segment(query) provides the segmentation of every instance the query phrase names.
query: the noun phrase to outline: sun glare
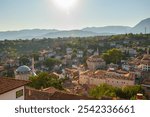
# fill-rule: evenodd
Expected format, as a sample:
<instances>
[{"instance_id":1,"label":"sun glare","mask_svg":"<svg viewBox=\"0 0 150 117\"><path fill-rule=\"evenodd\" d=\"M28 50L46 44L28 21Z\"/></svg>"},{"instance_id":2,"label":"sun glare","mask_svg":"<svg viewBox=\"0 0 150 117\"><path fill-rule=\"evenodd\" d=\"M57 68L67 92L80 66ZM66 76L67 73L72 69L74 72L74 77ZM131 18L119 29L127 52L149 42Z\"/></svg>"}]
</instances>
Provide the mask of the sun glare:
<instances>
[{"instance_id":1,"label":"sun glare","mask_svg":"<svg viewBox=\"0 0 150 117\"><path fill-rule=\"evenodd\" d=\"M77 0L53 0L54 4L60 8L65 10L69 10L70 9L76 4Z\"/></svg>"}]
</instances>

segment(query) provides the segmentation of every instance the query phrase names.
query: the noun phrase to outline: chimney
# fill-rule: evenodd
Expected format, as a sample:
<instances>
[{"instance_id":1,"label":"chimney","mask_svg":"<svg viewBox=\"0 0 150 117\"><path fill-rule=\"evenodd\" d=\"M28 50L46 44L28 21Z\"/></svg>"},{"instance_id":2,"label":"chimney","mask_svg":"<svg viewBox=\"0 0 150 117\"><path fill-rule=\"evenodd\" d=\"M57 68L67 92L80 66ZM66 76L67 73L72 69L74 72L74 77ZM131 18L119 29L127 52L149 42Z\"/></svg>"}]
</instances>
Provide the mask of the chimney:
<instances>
[{"instance_id":1,"label":"chimney","mask_svg":"<svg viewBox=\"0 0 150 117\"><path fill-rule=\"evenodd\" d=\"M139 100L143 100L143 94L139 93L136 95L136 99Z\"/></svg>"}]
</instances>

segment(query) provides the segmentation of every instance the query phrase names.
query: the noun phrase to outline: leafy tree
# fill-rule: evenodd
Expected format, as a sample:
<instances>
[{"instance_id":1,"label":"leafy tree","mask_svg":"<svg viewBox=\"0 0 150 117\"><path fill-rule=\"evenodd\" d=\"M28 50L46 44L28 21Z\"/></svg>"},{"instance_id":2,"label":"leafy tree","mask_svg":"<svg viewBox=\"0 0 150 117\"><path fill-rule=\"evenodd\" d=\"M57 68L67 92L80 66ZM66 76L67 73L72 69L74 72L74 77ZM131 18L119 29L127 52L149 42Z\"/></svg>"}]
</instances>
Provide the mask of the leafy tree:
<instances>
[{"instance_id":1,"label":"leafy tree","mask_svg":"<svg viewBox=\"0 0 150 117\"><path fill-rule=\"evenodd\" d=\"M17 50L13 48L9 47L6 49L6 50L8 54L8 55L10 58L14 58L17 57Z\"/></svg>"},{"instance_id":2,"label":"leafy tree","mask_svg":"<svg viewBox=\"0 0 150 117\"><path fill-rule=\"evenodd\" d=\"M141 86L140 85L130 86L126 86L122 88L116 87L114 87L110 85L104 84L100 84L100 85L94 88L89 91L89 95L95 98L96 98L100 99L102 96L117 97L125 99L135 99L136 94L139 93L143 93L144 95L144 92Z\"/></svg>"},{"instance_id":3,"label":"leafy tree","mask_svg":"<svg viewBox=\"0 0 150 117\"><path fill-rule=\"evenodd\" d=\"M11 69L3 71L0 73L2 75L0 76L13 78L15 77L14 73L15 72Z\"/></svg>"},{"instance_id":4,"label":"leafy tree","mask_svg":"<svg viewBox=\"0 0 150 117\"><path fill-rule=\"evenodd\" d=\"M100 84L100 85L96 87L91 90L90 89L89 95L95 98L99 98L98 99L102 97L103 96L112 96L110 97L116 96L115 91L114 90L116 89L111 86L106 84Z\"/></svg>"},{"instance_id":5,"label":"leafy tree","mask_svg":"<svg viewBox=\"0 0 150 117\"><path fill-rule=\"evenodd\" d=\"M19 58L19 64L24 65L29 65L30 63L30 61L27 56L23 56Z\"/></svg>"},{"instance_id":6,"label":"leafy tree","mask_svg":"<svg viewBox=\"0 0 150 117\"><path fill-rule=\"evenodd\" d=\"M113 48L113 49L108 50L107 52L102 54L102 58L106 61L106 63L110 64L108 63L116 63L120 62L123 57L123 53L118 49Z\"/></svg>"},{"instance_id":7,"label":"leafy tree","mask_svg":"<svg viewBox=\"0 0 150 117\"><path fill-rule=\"evenodd\" d=\"M133 86L127 86L122 88L122 94L117 96L119 96L119 97L127 99L131 99L135 96L136 96L137 93L144 93L144 92L141 86L137 85Z\"/></svg>"},{"instance_id":8,"label":"leafy tree","mask_svg":"<svg viewBox=\"0 0 150 117\"><path fill-rule=\"evenodd\" d=\"M61 80L59 80L56 76L49 74L45 72L43 72L41 73L36 76L32 76L28 79L32 82L28 85L30 86L37 89L45 88L50 87L54 87L58 89L62 89Z\"/></svg>"},{"instance_id":9,"label":"leafy tree","mask_svg":"<svg viewBox=\"0 0 150 117\"><path fill-rule=\"evenodd\" d=\"M37 53L33 53L32 56L33 56L35 61L38 61L39 57L39 54Z\"/></svg>"},{"instance_id":10,"label":"leafy tree","mask_svg":"<svg viewBox=\"0 0 150 117\"><path fill-rule=\"evenodd\" d=\"M48 70L53 70L51 69L55 66L54 65L60 64L62 62L60 60L52 58L49 58L44 61L44 65L50 69Z\"/></svg>"}]
</instances>

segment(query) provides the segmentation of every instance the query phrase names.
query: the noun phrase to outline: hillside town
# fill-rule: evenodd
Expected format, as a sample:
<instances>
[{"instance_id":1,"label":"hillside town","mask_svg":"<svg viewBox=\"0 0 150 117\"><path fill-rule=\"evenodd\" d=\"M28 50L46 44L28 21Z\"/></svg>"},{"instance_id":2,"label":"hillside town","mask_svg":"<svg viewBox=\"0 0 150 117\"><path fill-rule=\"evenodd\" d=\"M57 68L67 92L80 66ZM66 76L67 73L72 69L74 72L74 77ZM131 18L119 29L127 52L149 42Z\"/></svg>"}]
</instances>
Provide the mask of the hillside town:
<instances>
[{"instance_id":1,"label":"hillside town","mask_svg":"<svg viewBox=\"0 0 150 117\"><path fill-rule=\"evenodd\" d=\"M136 92L134 99L150 99L150 39L149 35L141 35L137 38L134 37L138 36L132 34L121 37L123 35L114 36L110 36L94 37L91 39L85 40L84 38L78 39L64 39L58 40L51 42L48 46L44 48L40 48L36 53L31 51L19 53L16 54L14 50L9 46L7 46L7 51L0 51L0 99L24 100L76 100L83 99L87 100L100 99L129 99L124 96L112 95L103 95L98 97L94 96L90 92L98 87L103 85L107 85L119 89L124 89L125 87L140 86L143 91ZM1 46L8 45L8 43L14 43L14 45L22 42L16 42L6 40L0 42ZM24 48L26 47L20 44L20 48ZM47 40L42 40L48 43L48 38ZM30 40L34 42L35 41L37 44L36 40ZM34 51L35 46L32 46L32 47ZM53 78L48 80L47 77ZM38 83L38 78L40 79Z\"/></svg>"}]
</instances>

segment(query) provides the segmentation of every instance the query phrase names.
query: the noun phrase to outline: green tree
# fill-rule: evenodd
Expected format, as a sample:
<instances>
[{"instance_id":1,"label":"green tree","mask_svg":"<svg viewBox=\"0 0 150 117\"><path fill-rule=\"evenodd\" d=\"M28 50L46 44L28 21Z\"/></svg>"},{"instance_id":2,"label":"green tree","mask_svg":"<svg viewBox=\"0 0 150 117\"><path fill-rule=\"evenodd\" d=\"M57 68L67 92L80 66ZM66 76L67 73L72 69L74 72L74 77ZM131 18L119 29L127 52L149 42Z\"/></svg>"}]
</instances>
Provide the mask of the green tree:
<instances>
[{"instance_id":1,"label":"green tree","mask_svg":"<svg viewBox=\"0 0 150 117\"><path fill-rule=\"evenodd\" d=\"M45 72L42 72L36 76L32 76L28 79L32 82L28 85L30 86L37 89L45 88L50 87L54 87L58 89L62 89L62 85L60 84L62 84L61 80L59 80L56 76L49 74Z\"/></svg>"},{"instance_id":2,"label":"green tree","mask_svg":"<svg viewBox=\"0 0 150 117\"><path fill-rule=\"evenodd\" d=\"M112 63L116 63L120 62L123 57L123 53L118 49L113 48L113 49L108 50L107 52L102 54L102 58L106 61L107 64Z\"/></svg>"},{"instance_id":3,"label":"green tree","mask_svg":"<svg viewBox=\"0 0 150 117\"><path fill-rule=\"evenodd\" d=\"M29 65L30 63L30 61L27 56L23 56L19 58L19 64L24 65Z\"/></svg>"},{"instance_id":4,"label":"green tree","mask_svg":"<svg viewBox=\"0 0 150 117\"><path fill-rule=\"evenodd\" d=\"M60 64L62 62L60 60L52 58L49 58L44 61L44 65L50 69L48 70L53 70L51 69L55 66L54 65Z\"/></svg>"},{"instance_id":5,"label":"green tree","mask_svg":"<svg viewBox=\"0 0 150 117\"><path fill-rule=\"evenodd\" d=\"M133 86L127 86L122 88L122 94L117 96L119 96L119 97L127 99L131 99L136 96L137 93L144 93L144 91L140 85L137 85Z\"/></svg>"},{"instance_id":6,"label":"green tree","mask_svg":"<svg viewBox=\"0 0 150 117\"><path fill-rule=\"evenodd\" d=\"M140 85L130 86L126 86L122 88L116 87L114 87L110 85L104 84L100 84L100 85L94 88L89 91L89 95L95 98L99 99L103 96L116 97L122 98L125 99L135 99L135 97L137 93L141 93L144 94L144 91Z\"/></svg>"},{"instance_id":7,"label":"green tree","mask_svg":"<svg viewBox=\"0 0 150 117\"><path fill-rule=\"evenodd\" d=\"M89 95L95 98L96 98L100 99L102 96L106 96L115 97L116 95L114 89L115 91L115 88L109 85L105 84L100 84L100 85L90 90Z\"/></svg>"}]
</instances>

